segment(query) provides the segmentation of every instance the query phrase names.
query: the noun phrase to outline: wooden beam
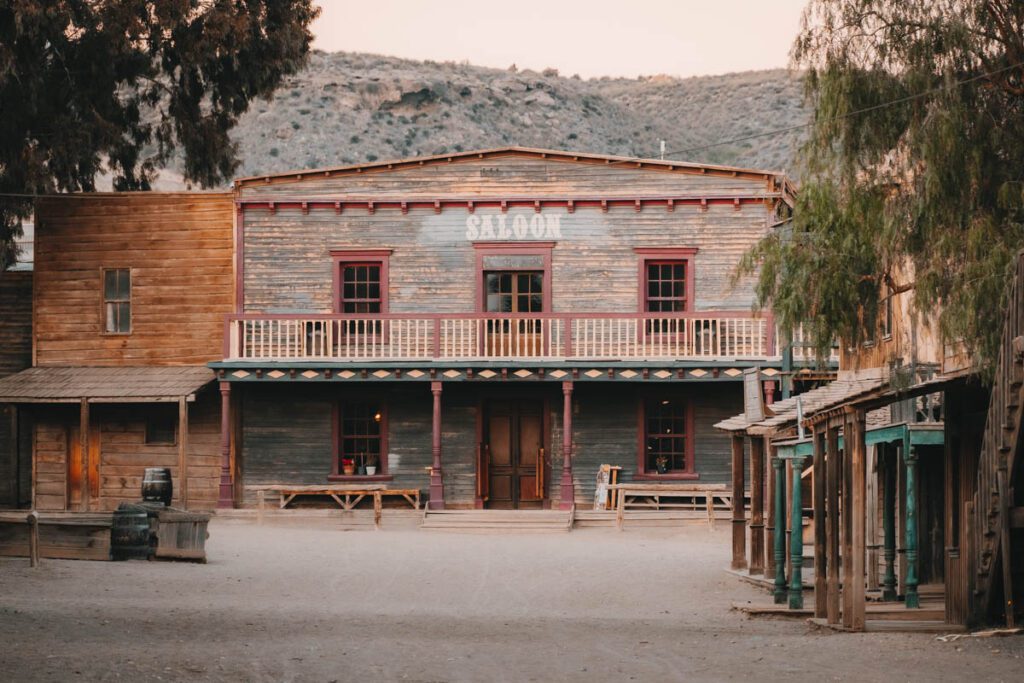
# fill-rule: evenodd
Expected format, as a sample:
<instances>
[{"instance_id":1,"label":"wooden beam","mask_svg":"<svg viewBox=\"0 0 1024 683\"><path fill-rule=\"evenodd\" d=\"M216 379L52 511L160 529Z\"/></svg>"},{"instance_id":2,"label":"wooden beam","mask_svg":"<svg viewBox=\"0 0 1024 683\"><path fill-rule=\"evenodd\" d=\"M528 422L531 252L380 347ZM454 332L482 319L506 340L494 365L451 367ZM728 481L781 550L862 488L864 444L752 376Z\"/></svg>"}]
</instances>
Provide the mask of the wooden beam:
<instances>
[{"instance_id":1,"label":"wooden beam","mask_svg":"<svg viewBox=\"0 0 1024 683\"><path fill-rule=\"evenodd\" d=\"M746 527L744 493L744 437L740 434L733 434L732 439L732 555L731 569L736 570L745 569L747 565L745 549L746 539Z\"/></svg>"},{"instance_id":2,"label":"wooden beam","mask_svg":"<svg viewBox=\"0 0 1024 683\"><path fill-rule=\"evenodd\" d=\"M80 403L79 448L81 475L80 485L81 493L80 510L89 511L89 434L90 410L87 398L81 398Z\"/></svg>"},{"instance_id":3,"label":"wooden beam","mask_svg":"<svg viewBox=\"0 0 1024 683\"><path fill-rule=\"evenodd\" d=\"M764 529L764 502L763 497L764 481L764 456L765 438L760 436L753 436L750 440L751 494L750 555L750 574L763 574L765 562Z\"/></svg>"},{"instance_id":4,"label":"wooden beam","mask_svg":"<svg viewBox=\"0 0 1024 683\"><path fill-rule=\"evenodd\" d=\"M768 439L768 456L766 460L766 496L767 520L765 538L765 578L771 578L775 576L775 563L774 544L776 535L775 506L774 502L776 485L775 469L773 465L774 461L777 456L777 449Z\"/></svg>"},{"instance_id":5,"label":"wooden beam","mask_svg":"<svg viewBox=\"0 0 1024 683\"><path fill-rule=\"evenodd\" d=\"M853 628L854 605L852 601L853 593L851 589L853 581L853 546L852 541L853 527L852 523L853 513L853 480L852 433L854 428L849 415L845 415L843 452L840 484L841 500L840 507L841 537L842 607L842 625L849 630Z\"/></svg>"},{"instance_id":6,"label":"wooden beam","mask_svg":"<svg viewBox=\"0 0 1024 683\"><path fill-rule=\"evenodd\" d=\"M867 449L865 441L865 414L863 410L857 410L851 417L851 444L852 498L851 525L852 531L851 546L852 552L851 573L851 582L846 588L851 594L850 600L853 610L851 621L853 630L860 631L865 630L865 572L866 550L866 474Z\"/></svg>"},{"instance_id":7,"label":"wooden beam","mask_svg":"<svg viewBox=\"0 0 1024 683\"><path fill-rule=\"evenodd\" d=\"M185 397L180 397L178 407L178 443L179 503L184 509L188 509L188 433L189 429L188 420L188 406Z\"/></svg>"},{"instance_id":8,"label":"wooden beam","mask_svg":"<svg viewBox=\"0 0 1024 683\"><path fill-rule=\"evenodd\" d=\"M839 566L840 533L839 516L839 481L841 458L838 445L839 441L838 430L832 425L826 427L826 516L826 551L827 621L831 624L838 624L840 620L840 589Z\"/></svg>"},{"instance_id":9,"label":"wooden beam","mask_svg":"<svg viewBox=\"0 0 1024 683\"><path fill-rule=\"evenodd\" d=\"M1002 559L1002 570L1005 618L1007 628L1016 628L1012 564L1012 557L1010 527L1009 519L1010 515L1010 501L1008 489L1006 469L1001 468L996 471L1000 511L1000 552Z\"/></svg>"},{"instance_id":10,"label":"wooden beam","mask_svg":"<svg viewBox=\"0 0 1024 683\"><path fill-rule=\"evenodd\" d=\"M826 435L824 430L818 427L813 434L813 475L814 566L815 576L814 588L815 594L814 618L823 618L827 616L827 591L826 578L828 568L825 543L826 537L826 467L825 463Z\"/></svg>"}]
</instances>

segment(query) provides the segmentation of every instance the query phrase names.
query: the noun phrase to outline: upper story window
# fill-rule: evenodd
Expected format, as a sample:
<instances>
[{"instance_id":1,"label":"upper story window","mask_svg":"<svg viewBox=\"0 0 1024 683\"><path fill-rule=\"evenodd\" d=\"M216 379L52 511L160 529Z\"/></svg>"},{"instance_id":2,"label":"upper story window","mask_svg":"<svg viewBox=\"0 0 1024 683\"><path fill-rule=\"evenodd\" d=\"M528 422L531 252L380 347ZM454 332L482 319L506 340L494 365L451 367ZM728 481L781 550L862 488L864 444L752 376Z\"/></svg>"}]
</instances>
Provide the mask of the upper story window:
<instances>
[{"instance_id":1,"label":"upper story window","mask_svg":"<svg viewBox=\"0 0 1024 683\"><path fill-rule=\"evenodd\" d=\"M894 309L893 294L891 288L885 287L884 292L885 298L884 298L882 314L881 334L884 339L889 339L892 335L893 327Z\"/></svg>"},{"instance_id":2,"label":"upper story window","mask_svg":"<svg viewBox=\"0 0 1024 683\"><path fill-rule=\"evenodd\" d=\"M381 265L377 263L341 263L341 296L339 304L341 313L382 313L382 298Z\"/></svg>"},{"instance_id":3,"label":"upper story window","mask_svg":"<svg viewBox=\"0 0 1024 683\"><path fill-rule=\"evenodd\" d=\"M129 334L131 330L131 278L130 269L103 269L102 273L103 285L103 300L104 332L111 334Z\"/></svg>"},{"instance_id":4,"label":"upper story window","mask_svg":"<svg viewBox=\"0 0 1024 683\"><path fill-rule=\"evenodd\" d=\"M639 289L639 311L646 313L681 313L694 310L694 269L693 258L697 251L693 248L670 248L644 247L633 250L640 256L638 277Z\"/></svg>"}]
</instances>

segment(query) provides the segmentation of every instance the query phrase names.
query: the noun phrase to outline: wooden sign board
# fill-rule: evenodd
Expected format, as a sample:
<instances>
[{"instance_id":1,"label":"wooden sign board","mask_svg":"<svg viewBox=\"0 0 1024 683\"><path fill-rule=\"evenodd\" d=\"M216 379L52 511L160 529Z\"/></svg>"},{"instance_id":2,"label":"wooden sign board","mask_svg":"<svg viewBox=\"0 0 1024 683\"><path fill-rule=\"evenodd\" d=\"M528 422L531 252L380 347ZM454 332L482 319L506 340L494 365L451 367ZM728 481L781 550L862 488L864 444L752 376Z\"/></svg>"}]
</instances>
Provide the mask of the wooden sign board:
<instances>
[{"instance_id":1,"label":"wooden sign board","mask_svg":"<svg viewBox=\"0 0 1024 683\"><path fill-rule=\"evenodd\" d=\"M744 412L746 420L750 423L759 422L765 419L765 410L760 378L760 368L755 367L744 370Z\"/></svg>"}]
</instances>

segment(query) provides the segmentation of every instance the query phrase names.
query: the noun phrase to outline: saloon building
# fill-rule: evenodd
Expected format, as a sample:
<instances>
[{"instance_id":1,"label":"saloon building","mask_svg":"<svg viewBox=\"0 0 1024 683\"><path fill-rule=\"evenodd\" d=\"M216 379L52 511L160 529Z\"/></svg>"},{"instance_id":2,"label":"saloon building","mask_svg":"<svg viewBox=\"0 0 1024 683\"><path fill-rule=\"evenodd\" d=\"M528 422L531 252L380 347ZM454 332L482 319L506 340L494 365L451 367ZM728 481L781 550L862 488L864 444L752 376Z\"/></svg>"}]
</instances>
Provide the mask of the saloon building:
<instances>
[{"instance_id":1,"label":"saloon building","mask_svg":"<svg viewBox=\"0 0 1024 683\"><path fill-rule=\"evenodd\" d=\"M595 474L602 463L622 466L622 480L723 483L730 480L730 438L711 426L743 408L743 370L757 367L765 392L774 393L783 363L771 315L753 312L752 280L732 278L741 255L790 213L791 183L777 173L714 166L518 148L511 148L246 178L236 181L235 312L225 319L223 360L210 364L221 382L231 480L224 505L251 506L254 487L277 484L373 483L425 491L432 508L541 508L593 504Z\"/></svg>"}]
</instances>

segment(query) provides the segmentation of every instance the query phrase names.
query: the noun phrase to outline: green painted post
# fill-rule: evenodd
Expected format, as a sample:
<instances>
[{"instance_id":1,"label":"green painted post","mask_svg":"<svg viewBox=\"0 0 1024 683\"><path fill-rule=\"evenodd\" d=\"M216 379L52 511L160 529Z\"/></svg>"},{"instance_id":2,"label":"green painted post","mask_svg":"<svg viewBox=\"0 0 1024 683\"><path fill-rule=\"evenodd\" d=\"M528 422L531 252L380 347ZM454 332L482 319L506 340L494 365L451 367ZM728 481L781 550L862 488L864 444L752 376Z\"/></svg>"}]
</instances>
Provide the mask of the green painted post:
<instances>
[{"instance_id":1,"label":"green painted post","mask_svg":"<svg viewBox=\"0 0 1024 683\"><path fill-rule=\"evenodd\" d=\"M918 553L917 503L916 486L917 452L909 445L909 438L904 440L904 457L906 469L906 532L905 545L907 562L905 608L919 608L917 565Z\"/></svg>"},{"instance_id":2,"label":"green painted post","mask_svg":"<svg viewBox=\"0 0 1024 683\"><path fill-rule=\"evenodd\" d=\"M775 523L774 546L775 573L774 592L774 603L781 604L786 602L785 552L786 535L785 530L786 508L785 498L786 484L784 459L777 457L772 457L772 466L775 472Z\"/></svg>"},{"instance_id":3,"label":"green painted post","mask_svg":"<svg viewBox=\"0 0 1024 683\"><path fill-rule=\"evenodd\" d=\"M895 449L887 443L884 448L883 475L883 519L884 541L883 555L885 566L882 597L883 601L895 601L897 597L895 569L896 543L895 517L896 481L894 462Z\"/></svg>"},{"instance_id":4,"label":"green painted post","mask_svg":"<svg viewBox=\"0 0 1024 683\"><path fill-rule=\"evenodd\" d=\"M805 458L801 457L792 458L792 465L793 479L790 544L791 554L791 576L789 588L789 609L803 609L803 590L802 575L803 553L802 530L802 482L801 475Z\"/></svg>"}]
</instances>

